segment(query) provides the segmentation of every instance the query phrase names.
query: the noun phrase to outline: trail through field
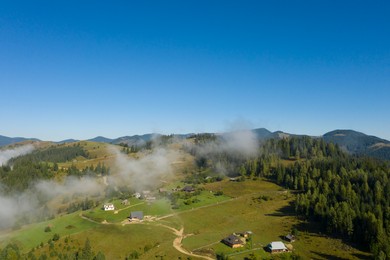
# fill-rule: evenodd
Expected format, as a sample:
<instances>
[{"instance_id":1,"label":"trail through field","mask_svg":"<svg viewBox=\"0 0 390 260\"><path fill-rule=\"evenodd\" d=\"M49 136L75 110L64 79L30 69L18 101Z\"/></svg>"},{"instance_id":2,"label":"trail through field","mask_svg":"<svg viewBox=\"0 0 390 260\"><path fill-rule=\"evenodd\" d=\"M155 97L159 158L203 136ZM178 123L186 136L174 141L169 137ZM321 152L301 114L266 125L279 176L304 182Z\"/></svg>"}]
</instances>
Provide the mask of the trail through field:
<instances>
[{"instance_id":1,"label":"trail through field","mask_svg":"<svg viewBox=\"0 0 390 260\"><path fill-rule=\"evenodd\" d=\"M99 224L103 224L102 223L94 220L85 216L81 213L80 212L79 217L81 217L83 219L93 223Z\"/></svg>"},{"instance_id":2,"label":"trail through field","mask_svg":"<svg viewBox=\"0 0 390 260\"><path fill-rule=\"evenodd\" d=\"M180 230L178 230L172 227L165 225L161 224L157 224L157 226L161 226L169 229L177 236L173 241L173 247L178 251L186 255L190 256L197 257L209 260L213 260L215 259L207 256L192 253L187 250L183 248L182 244L182 240L187 236L185 235L184 234L184 227L182 226Z\"/></svg>"}]
</instances>

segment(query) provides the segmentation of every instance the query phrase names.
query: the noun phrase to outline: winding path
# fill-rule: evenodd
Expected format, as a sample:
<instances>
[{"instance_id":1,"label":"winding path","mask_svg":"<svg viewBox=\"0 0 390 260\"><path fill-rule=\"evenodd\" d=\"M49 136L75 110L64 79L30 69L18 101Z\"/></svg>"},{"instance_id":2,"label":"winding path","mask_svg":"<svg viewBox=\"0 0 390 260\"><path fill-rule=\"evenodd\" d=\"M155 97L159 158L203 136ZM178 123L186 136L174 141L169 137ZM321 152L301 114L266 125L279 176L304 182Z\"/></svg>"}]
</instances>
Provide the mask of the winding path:
<instances>
[{"instance_id":1,"label":"winding path","mask_svg":"<svg viewBox=\"0 0 390 260\"><path fill-rule=\"evenodd\" d=\"M156 223L155 226L160 226L169 229L176 237L173 241L173 247L178 251L184 254L189 256L201 258L209 260L213 260L215 259L207 256L206 256L193 253L183 248L182 244L182 240L187 236L185 235L184 234L184 227L182 226L180 230L174 228L170 226L159 223ZM146 224L142 222L137 222L131 223L126 220L125 220L120 223L110 223L106 221L100 222L94 220L85 216L80 213L79 216L83 219L91 222L97 224L105 225L110 224L114 225L117 224L123 224L121 225L128 224ZM155 219L158 220L160 219Z\"/></svg>"},{"instance_id":2,"label":"winding path","mask_svg":"<svg viewBox=\"0 0 390 260\"><path fill-rule=\"evenodd\" d=\"M183 248L182 244L182 240L186 237L184 234L184 227L180 227L182 228L179 230L169 226L161 224L157 224L157 226L161 226L169 229L177 236L173 241L173 247L178 251L186 255L196 257L205 259L209 260L213 260L215 259L207 256L196 254L195 254Z\"/></svg>"}]
</instances>

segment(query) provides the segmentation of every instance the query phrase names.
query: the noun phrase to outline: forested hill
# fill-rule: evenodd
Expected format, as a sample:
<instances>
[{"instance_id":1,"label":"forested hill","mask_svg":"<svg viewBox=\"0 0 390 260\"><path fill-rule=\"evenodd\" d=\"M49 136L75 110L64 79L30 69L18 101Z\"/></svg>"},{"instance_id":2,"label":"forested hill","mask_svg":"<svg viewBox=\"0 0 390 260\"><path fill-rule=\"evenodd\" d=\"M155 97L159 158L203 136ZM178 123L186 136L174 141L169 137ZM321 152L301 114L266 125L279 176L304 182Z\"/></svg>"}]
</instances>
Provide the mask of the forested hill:
<instances>
[{"instance_id":1,"label":"forested hill","mask_svg":"<svg viewBox=\"0 0 390 260\"><path fill-rule=\"evenodd\" d=\"M373 136L370 136L356 131L350 130L335 130L324 134L323 139L327 142L331 142L339 145L343 149L347 151L352 154L361 155L365 155L377 158L382 159L390 160L390 141Z\"/></svg>"}]
</instances>

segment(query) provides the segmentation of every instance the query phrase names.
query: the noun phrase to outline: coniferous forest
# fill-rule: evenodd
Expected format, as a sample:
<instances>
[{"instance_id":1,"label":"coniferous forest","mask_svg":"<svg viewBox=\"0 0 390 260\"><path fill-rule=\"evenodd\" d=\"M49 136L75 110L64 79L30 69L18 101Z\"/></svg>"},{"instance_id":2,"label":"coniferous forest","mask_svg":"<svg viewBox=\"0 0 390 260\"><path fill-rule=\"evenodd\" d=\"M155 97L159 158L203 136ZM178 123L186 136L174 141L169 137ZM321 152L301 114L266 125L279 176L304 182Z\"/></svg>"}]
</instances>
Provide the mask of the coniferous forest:
<instances>
[{"instance_id":1,"label":"coniferous forest","mask_svg":"<svg viewBox=\"0 0 390 260\"><path fill-rule=\"evenodd\" d=\"M255 178L264 177L296 192L295 210L299 217L312 221L319 222L326 233L356 244L371 251L376 258L384 259L390 255L390 171L389 162L367 157L349 155L333 143L327 143L322 139L317 139L309 137L292 137L281 139L271 139L260 144L260 153L255 158L247 158L224 152L213 151L206 154L193 149L189 152L197 156L197 163L199 167L224 167L228 175L239 178L243 181L248 178ZM196 141L199 149L206 141L217 142L216 137L202 136Z\"/></svg>"}]
</instances>

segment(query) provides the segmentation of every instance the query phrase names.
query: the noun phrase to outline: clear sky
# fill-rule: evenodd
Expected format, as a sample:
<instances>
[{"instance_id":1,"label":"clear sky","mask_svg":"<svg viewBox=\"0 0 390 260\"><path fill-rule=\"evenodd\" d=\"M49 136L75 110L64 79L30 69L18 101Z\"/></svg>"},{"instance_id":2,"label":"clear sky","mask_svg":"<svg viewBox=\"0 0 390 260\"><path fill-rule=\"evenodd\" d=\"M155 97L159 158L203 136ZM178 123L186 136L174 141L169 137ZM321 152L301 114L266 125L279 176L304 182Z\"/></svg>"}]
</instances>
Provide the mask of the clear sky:
<instances>
[{"instance_id":1,"label":"clear sky","mask_svg":"<svg viewBox=\"0 0 390 260\"><path fill-rule=\"evenodd\" d=\"M112 138L127 135L159 132L163 134L197 132L221 132L236 124L240 124L300 134L319 135L335 129L352 129L390 140L390 1L311 1L208 1L204 0L184 1L5 1L0 2L0 135L32 137L56 141L68 138L85 139L101 135Z\"/></svg>"}]
</instances>

